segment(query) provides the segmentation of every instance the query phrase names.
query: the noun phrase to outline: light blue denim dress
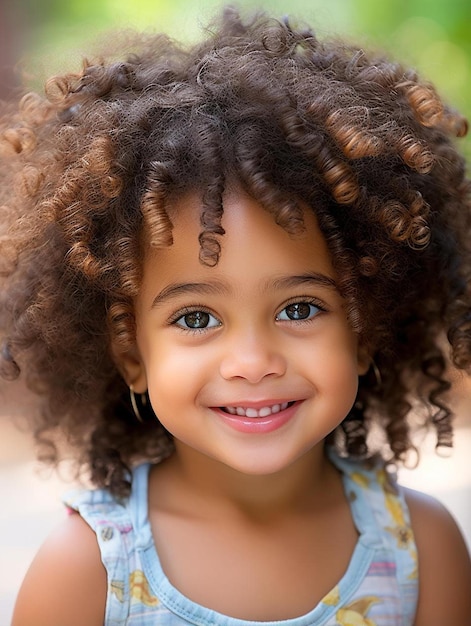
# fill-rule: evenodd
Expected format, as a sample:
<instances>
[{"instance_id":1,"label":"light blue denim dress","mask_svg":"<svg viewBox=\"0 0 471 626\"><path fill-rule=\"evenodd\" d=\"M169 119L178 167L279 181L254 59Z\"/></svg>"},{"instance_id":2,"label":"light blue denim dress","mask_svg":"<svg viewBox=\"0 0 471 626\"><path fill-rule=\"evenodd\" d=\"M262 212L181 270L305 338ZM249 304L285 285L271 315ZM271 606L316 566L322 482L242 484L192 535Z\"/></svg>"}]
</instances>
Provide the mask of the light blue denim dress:
<instances>
[{"instance_id":1,"label":"light blue denim dress","mask_svg":"<svg viewBox=\"0 0 471 626\"><path fill-rule=\"evenodd\" d=\"M344 488L351 507L353 519L359 533L359 538L347 570L336 586L308 613L297 618L274 622L254 622L232 618L194 603L172 586L162 569L154 543L147 513L149 464L139 465L134 471L131 497L124 503L118 504L106 490L78 491L66 495L65 504L80 514L96 533L108 580L105 626L184 626L188 625L245 626L346 626L353 624L363 626L413 626L418 594L417 556L407 508L402 494L393 477L379 464L366 464L343 459L329 452L332 463L342 472Z\"/></svg>"}]
</instances>

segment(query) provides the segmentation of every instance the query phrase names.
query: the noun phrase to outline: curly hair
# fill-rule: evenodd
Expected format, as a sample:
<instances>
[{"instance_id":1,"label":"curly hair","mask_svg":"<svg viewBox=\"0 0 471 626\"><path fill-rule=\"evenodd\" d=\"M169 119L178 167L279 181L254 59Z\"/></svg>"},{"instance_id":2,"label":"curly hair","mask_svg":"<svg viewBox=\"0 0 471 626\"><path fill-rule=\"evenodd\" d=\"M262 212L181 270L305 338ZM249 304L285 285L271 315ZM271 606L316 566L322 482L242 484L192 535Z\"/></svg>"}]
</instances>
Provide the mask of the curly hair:
<instances>
[{"instance_id":1,"label":"curly hair","mask_svg":"<svg viewBox=\"0 0 471 626\"><path fill-rule=\"evenodd\" d=\"M452 445L452 413L446 402L450 360L456 367L469 370L471 358L471 201L464 160L454 146L454 137L467 134L467 121L440 100L433 86L408 69L379 54L336 40L319 41L312 31L259 13L245 20L230 6L208 29L203 42L183 47L164 35L136 36L125 60L84 61L82 72L55 77L46 82L45 97L28 93L14 112L3 117L1 131L3 187L0 193L3 222L0 244L1 299L0 328L3 341L0 370L4 379L22 376L43 401L33 421L38 441L52 444L45 455L53 464L59 460L52 436L60 432L75 446L78 465L88 470L92 482L124 497L129 490L130 468L140 459L160 459L171 451L173 441L156 419L139 422L134 418L126 384L117 369L112 344L125 354L135 342L134 299L139 290L145 245L162 247L172 245L172 225L168 210L174 200L190 190L201 194L200 262L212 266L218 263L222 236L223 193L229 181L234 181L261 204L288 233L303 229L303 205L313 209L330 251L351 326L368 350L381 374L361 376L357 401L334 437L348 455L369 455L367 437L375 424L384 435L389 461L402 461L412 447L412 414L437 430L437 445Z\"/></svg>"}]
</instances>

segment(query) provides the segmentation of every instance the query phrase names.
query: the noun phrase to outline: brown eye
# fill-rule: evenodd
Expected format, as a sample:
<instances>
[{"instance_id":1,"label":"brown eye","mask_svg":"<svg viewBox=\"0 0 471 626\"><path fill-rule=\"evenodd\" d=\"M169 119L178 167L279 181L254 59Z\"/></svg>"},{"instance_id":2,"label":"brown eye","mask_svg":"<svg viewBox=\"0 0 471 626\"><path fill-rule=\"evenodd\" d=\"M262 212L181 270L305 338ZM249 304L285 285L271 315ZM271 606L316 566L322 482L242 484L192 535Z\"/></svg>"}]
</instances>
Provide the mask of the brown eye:
<instances>
[{"instance_id":1,"label":"brown eye","mask_svg":"<svg viewBox=\"0 0 471 626\"><path fill-rule=\"evenodd\" d=\"M196 311L186 315L182 318L186 326L190 328L206 328L208 325L210 316L206 313L202 311Z\"/></svg>"},{"instance_id":2,"label":"brown eye","mask_svg":"<svg viewBox=\"0 0 471 626\"><path fill-rule=\"evenodd\" d=\"M190 330L195 329L193 330L212 328L220 325L220 322L211 314L205 311L199 310L195 310L180 316L174 323L184 329Z\"/></svg>"},{"instance_id":3,"label":"brown eye","mask_svg":"<svg viewBox=\"0 0 471 626\"><path fill-rule=\"evenodd\" d=\"M293 303L285 307L280 313L277 317L278 320L287 321L287 320L292 321L305 320L309 319L313 317L321 310L316 306L308 302L299 302L297 303Z\"/></svg>"}]
</instances>

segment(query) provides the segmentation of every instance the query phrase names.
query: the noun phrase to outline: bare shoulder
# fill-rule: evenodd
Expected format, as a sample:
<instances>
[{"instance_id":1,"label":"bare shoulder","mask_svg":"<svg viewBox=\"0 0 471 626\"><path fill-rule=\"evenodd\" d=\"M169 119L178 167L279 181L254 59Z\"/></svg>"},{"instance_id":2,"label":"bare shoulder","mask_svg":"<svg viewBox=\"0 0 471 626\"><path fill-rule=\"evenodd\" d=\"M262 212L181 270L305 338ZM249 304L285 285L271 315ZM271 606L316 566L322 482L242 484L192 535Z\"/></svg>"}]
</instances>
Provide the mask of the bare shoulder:
<instances>
[{"instance_id":1,"label":"bare shoulder","mask_svg":"<svg viewBox=\"0 0 471 626\"><path fill-rule=\"evenodd\" d=\"M42 546L32 563L18 595L12 626L84 626L103 626L105 613L106 589L107 585L106 572L101 562L100 554L95 534L83 519L77 514L71 514L59 527Z\"/></svg>"},{"instance_id":2,"label":"bare shoulder","mask_svg":"<svg viewBox=\"0 0 471 626\"><path fill-rule=\"evenodd\" d=\"M411 490L405 490L407 502L409 509L418 552L419 574L419 602L415 626L441 626L445 624L454 624L471 625L471 561L465 541L454 519L444 506L433 497Z\"/></svg>"}]
</instances>

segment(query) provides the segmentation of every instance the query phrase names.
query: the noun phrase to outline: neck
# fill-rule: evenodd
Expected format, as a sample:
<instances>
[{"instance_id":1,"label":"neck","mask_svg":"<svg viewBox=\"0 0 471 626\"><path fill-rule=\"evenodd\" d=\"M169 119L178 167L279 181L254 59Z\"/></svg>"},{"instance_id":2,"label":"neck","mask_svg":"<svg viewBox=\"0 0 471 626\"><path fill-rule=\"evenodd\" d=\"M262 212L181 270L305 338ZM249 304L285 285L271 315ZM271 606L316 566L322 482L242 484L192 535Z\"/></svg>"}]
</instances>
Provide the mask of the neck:
<instances>
[{"instance_id":1,"label":"neck","mask_svg":"<svg viewBox=\"0 0 471 626\"><path fill-rule=\"evenodd\" d=\"M219 507L223 504L236 508L248 515L259 518L285 512L302 511L317 505L336 477L336 471L327 460L321 445L315 447L282 471L268 475L250 475L241 473L226 465L210 458L177 441L175 454L166 462L167 481L170 472L175 487L180 486L179 493L186 493L189 502L193 502L193 507L198 508L203 501L206 510L215 506Z\"/></svg>"}]
</instances>

